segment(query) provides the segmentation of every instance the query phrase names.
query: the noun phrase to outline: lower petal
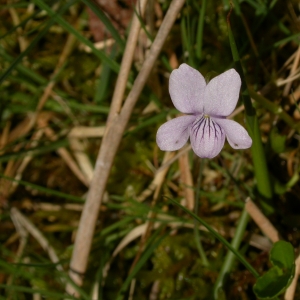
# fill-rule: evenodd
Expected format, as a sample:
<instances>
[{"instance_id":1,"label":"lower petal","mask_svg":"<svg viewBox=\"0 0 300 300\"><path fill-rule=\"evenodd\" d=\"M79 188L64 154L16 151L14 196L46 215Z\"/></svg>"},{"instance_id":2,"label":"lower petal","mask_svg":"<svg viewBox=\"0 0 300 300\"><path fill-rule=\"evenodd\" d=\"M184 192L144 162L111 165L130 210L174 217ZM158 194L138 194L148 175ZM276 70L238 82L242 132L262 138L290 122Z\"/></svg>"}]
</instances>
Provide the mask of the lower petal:
<instances>
[{"instance_id":1,"label":"lower petal","mask_svg":"<svg viewBox=\"0 0 300 300\"><path fill-rule=\"evenodd\" d=\"M156 141L160 149L164 151L174 151L179 149L183 147L188 140L189 136L189 132L188 127L192 124L196 117L194 116L182 116L171 120L163 124L158 130L156 138Z\"/></svg>"},{"instance_id":2,"label":"lower petal","mask_svg":"<svg viewBox=\"0 0 300 300\"><path fill-rule=\"evenodd\" d=\"M225 135L222 127L217 124L210 117L202 116L196 119L190 129L190 138L192 147L194 151L199 157L204 158L213 158L219 154L224 145L225 139Z\"/></svg>"},{"instance_id":3,"label":"lower petal","mask_svg":"<svg viewBox=\"0 0 300 300\"><path fill-rule=\"evenodd\" d=\"M214 121L222 127L226 135L228 141L232 148L237 149L245 149L250 148L252 144L252 140L245 128L238 123L232 120L215 118Z\"/></svg>"}]
</instances>

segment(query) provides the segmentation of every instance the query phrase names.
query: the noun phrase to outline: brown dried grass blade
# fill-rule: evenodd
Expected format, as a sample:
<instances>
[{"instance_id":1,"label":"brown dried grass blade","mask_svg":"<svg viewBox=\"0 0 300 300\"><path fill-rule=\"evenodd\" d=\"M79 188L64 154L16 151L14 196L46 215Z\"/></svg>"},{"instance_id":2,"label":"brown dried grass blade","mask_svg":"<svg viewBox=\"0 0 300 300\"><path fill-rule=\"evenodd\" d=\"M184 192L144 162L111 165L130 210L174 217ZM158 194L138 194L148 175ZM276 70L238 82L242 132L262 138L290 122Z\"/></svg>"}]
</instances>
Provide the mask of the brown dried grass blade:
<instances>
[{"instance_id":1,"label":"brown dried grass blade","mask_svg":"<svg viewBox=\"0 0 300 300\"><path fill-rule=\"evenodd\" d=\"M191 210L193 210L195 201L195 196L193 186L193 181L189 163L188 153L184 153L179 159L180 177L180 179L183 191L183 194L186 201L186 207Z\"/></svg>"},{"instance_id":2,"label":"brown dried grass blade","mask_svg":"<svg viewBox=\"0 0 300 300\"><path fill-rule=\"evenodd\" d=\"M34 237L41 246L48 254L50 258L53 263L57 264L56 267L58 271L64 271L62 265L58 264L59 260L54 248L50 245L48 241L33 223L18 210L18 209L14 207L12 208L11 209L11 213L12 219L14 219L30 234Z\"/></svg>"},{"instance_id":3,"label":"brown dried grass blade","mask_svg":"<svg viewBox=\"0 0 300 300\"><path fill-rule=\"evenodd\" d=\"M263 215L263 214L253 201L249 198L248 199L247 197L245 206L247 211L251 217L265 235L274 243L280 240L279 233L266 216Z\"/></svg>"},{"instance_id":4,"label":"brown dried grass blade","mask_svg":"<svg viewBox=\"0 0 300 300\"><path fill-rule=\"evenodd\" d=\"M93 180L92 180L88 195L81 218L75 242L70 268L70 276L76 284L81 285L83 280L82 275L86 272L87 263L91 245L102 197L104 193L112 164L126 126L131 115L131 113L146 82L156 60L169 33L179 13L186 0L173 0L171 3L167 13L154 41L151 47L149 54L144 63L139 74L136 79L132 88L119 115L115 116L107 128L107 132L103 139L98 156L95 168ZM67 292L78 295L72 286L68 284Z\"/></svg>"}]
</instances>

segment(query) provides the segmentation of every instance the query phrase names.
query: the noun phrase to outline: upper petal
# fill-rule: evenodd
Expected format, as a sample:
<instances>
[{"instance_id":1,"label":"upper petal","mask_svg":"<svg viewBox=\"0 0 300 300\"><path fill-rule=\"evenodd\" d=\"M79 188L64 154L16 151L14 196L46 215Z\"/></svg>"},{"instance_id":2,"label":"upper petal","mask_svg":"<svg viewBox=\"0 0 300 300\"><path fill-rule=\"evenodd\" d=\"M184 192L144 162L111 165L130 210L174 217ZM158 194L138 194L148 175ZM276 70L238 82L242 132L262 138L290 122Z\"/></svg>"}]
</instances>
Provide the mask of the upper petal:
<instances>
[{"instance_id":1,"label":"upper petal","mask_svg":"<svg viewBox=\"0 0 300 300\"><path fill-rule=\"evenodd\" d=\"M196 117L194 116L180 116L165 123L159 128L156 137L156 141L160 149L164 151L174 151L179 149L184 146L187 141L189 137L189 132L188 127L192 124Z\"/></svg>"},{"instance_id":2,"label":"upper petal","mask_svg":"<svg viewBox=\"0 0 300 300\"><path fill-rule=\"evenodd\" d=\"M230 115L233 111L237 103L239 97L239 93L241 85L241 80L239 74L233 69L231 69L214 78L210 81L206 87L204 97L204 110L205 114L212 116L226 116Z\"/></svg>"},{"instance_id":3,"label":"upper petal","mask_svg":"<svg viewBox=\"0 0 300 300\"><path fill-rule=\"evenodd\" d=\"M173 103L176 108L183 113L203 113L203 102L204 92L206 85L204 77L195 69L191 67L186 64L181 64L179 68L172 71L169 81L169 92Z\"/></svg>"},{"instance_id":4,"label":"upper petal","mask_svg":"<svg viewBox=\"0 0 300 300\"><path fill-rule=\"evenodd\" d=\"M222 127L226 135L228 141L232 148L237 149L245 149L250 148L252 144L252 140L245 128L238 123L232 120L216 118L214 118L214 121Z\"/></svg>"},{"instance_id":5,"label":"upper petal","mask_svg":"<svg viewBox=\"0 0 300 300\"><path fill-rule=\"evenodd\" d=\"M192 147L194 151L199 157L204 158L213 158L219 154L224 145L225 139L225 135L222 127L215 123L212 119L203 115L196 119L190 129L190 138Z\"/></svg>"}]
</instances>

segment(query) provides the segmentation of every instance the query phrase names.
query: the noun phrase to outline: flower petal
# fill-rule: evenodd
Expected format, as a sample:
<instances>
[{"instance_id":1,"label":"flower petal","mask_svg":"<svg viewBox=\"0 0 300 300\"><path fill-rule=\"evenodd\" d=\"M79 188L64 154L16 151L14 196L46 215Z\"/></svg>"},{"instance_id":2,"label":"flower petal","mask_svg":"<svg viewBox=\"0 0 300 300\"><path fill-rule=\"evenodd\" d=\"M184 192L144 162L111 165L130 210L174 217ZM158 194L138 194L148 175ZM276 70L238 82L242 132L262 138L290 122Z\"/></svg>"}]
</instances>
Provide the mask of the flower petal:
<instances>
[{"instance_id":1,"label":"flower petal","mask_svg":"<svg viewBox=\"0 0 300 300\"><path fill-rule=\"evenodd\" d=\"M203 100L206 83L204 77L196 70L186 64L181 64L179 68L171 72L169 83L169 91L172 101L174 105L180 112L185 113L194 114L203 112Z\"/></svg>"},{"instance_id":2,"label":"flower petal","mask_svg":"<svg viewBox=\"0 0 300 300\"><path fill-rule=\"evenodd\" d=\"M237 103L239 97L239 93L241 84L241 80L239 74L233 69L231 69L214 78L209 82L205 90L204 101L204 113L214 117L218 116L222 116L226 117L232 113Z\"/></svg>"},{"instance_id":3,"label":"flower petal","mask_svg":"<svg viewBox=\"0 0 300 300\"><path fill-rule=\"evenodd\" d=\"M164 151L174 151L179 149L184 146L184 145L188 140L189 136L189 132L188 127L192 124L196 117L194 116L180 116L165 123L159 128L156 137L156 141L160 149Z\"/></svg>"},{"instance_id":4,"label":"flower petal","mask_svg":"<svg viewBox=\"0 0 300 300\"><path fill-rule=\"evenodd\" d=\"M219 154L224 145L225 139L225 134L221 126L215 123L212 118L206 117L203 115L197 118L194 122L190 129L190 138L192 147L194 151L199 157L204 158L213 158Z\"/></svg>"},{"instance_id":5,"label":"flower petal","mask_svg":"<svg viewBox=\"0 0 300 300\"><path fill-rule=\"evenodd\" d=\"M232 148L237 149L245 149L250 148L252 144L252 140L245 128L238 123L232 120L216 118L213 118L216 123L220 125L223 129L226 135L228 141Z\"/></svg>"}]
</instances>

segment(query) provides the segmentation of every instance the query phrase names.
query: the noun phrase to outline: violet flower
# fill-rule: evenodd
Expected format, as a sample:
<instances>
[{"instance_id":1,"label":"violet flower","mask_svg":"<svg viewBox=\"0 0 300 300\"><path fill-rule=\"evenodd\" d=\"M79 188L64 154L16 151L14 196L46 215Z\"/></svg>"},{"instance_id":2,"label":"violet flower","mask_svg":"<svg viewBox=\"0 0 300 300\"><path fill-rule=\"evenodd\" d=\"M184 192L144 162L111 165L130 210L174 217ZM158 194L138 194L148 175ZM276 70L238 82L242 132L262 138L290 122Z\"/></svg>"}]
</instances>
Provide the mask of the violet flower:
<instances>
[{"instance_id":1,"label":"violet flower","mask_svg":"<svg viewBox=\"0 0 300 300\"><path fill-rule=\"evenodd\" d=\"M245 149L251 147L252 140L245 129L239 123L225 118L232 113L238 101L241 82L239 74L233 69L229 70L214 78L207 85L203 76L196 70L186 64L182 64L179 68L173 71L170 76L169 85L169 90L172 101L175 107L181 112L188 115L180 116L165 123L158 129L156 140L160 149L166 151L174 151L179 149L185 145L189 138L194 152L201 158L212 158L218 155L223 147L226 135L229 144L235 149Z\"/></svg>"}]
</instances>

